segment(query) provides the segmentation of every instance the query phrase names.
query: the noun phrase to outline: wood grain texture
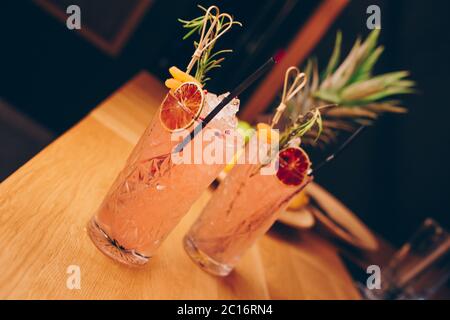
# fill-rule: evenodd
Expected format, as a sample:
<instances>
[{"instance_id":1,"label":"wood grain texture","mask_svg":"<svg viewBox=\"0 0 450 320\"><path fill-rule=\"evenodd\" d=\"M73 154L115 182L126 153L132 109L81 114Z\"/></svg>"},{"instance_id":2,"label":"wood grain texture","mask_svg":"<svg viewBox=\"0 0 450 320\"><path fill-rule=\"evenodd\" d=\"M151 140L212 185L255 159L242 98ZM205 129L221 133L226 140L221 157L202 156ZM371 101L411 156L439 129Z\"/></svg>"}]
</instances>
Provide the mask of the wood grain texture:
<instances>
[{"instance_id":1,"label":"wood grain texture","mask_svg":"<svg viewBox=\"0 0 450 320\"><path fill-rule=\"evenodd\" d=\"M181 243L183 236L210 197L209 190L205 192L178 226L170 235L147 266L140 269L128 268L114 262L99 252L90 241L84 227L100 204L114 178L121 169L134 144L157 108L165 91L161 84L146 73L141 73L98 107L88 116L27 163L0 185L0 298L5 299L229 299L298 299L327 298L336 299L359 298L350 278L332 246L314 237L295 242L288 242L269 235L265 237L247 253L235 271L229 277L222 279L208 275L194 265L184 252ZM68 276L67 267L75 264L81 268L81 290L69 290L66 285Z\"/></svg>"},{"instance_id":2,"label":"wood grain texture","mask_svg":"<svg viewBox=\"0 0 450 320\"><path fill-rule=\"evenodd\" d=\"M350 0L323 0L322 2L303 27L299 31L287 48L285 56L277 64L259 86L250 98L240 115L243 120L250 122L254 122L259 114L265 111L270 104L275 98L282 88L285 72L291 66L300 66L317 44L328 29L348 3Z\"/></svg>"}]
</instances>

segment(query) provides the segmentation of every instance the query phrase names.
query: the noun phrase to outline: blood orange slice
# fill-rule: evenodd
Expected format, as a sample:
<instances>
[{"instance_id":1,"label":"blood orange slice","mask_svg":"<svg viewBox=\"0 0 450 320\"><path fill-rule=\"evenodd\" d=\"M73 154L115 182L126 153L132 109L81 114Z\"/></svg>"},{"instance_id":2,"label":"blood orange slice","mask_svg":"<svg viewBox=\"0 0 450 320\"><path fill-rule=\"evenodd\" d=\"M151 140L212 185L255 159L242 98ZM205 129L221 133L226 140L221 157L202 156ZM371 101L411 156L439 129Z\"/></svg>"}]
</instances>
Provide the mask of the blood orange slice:
<instances>
[{"instance_id":1,"label":"blood orange slice","mask_svg":"<svg viewBox=\"0 0 450 320\"><path fill-rule=\"evenodd\" d=\"M289 147L279 152L278 158L279 162L279 168L278 166L277 176L280 181L287 185L297 186L301 184L306 177L311 164L308 156L304 150L300 148L294 147Z\"/></svg>"},{"instance_id":2,"label":"blood orange slice","mask_svg":"<svg viewBox=\"0 0 450 320\"><path fill-rule=\"evenodd\" d=\"M199 84L192 82L185 82L176 89L169 92L163 101L160 110L160 118L161 122L166 129L170 131L177 131L189 127L200 114L204 101L204 93Z\"/></svg>"}]
</instances>

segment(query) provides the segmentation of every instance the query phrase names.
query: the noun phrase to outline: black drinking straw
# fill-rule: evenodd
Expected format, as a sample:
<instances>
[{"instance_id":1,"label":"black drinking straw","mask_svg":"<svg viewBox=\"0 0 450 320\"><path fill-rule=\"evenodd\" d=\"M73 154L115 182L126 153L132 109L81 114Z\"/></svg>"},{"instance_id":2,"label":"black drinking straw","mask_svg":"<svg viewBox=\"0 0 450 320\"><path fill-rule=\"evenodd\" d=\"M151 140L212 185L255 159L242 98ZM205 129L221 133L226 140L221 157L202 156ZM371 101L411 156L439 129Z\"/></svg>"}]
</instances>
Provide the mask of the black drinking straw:
<instances>
[{"instance_id":1,"label":"black drinking straw","mask_svg":"<svg viewBox=\"0 0 450 320\"><path fill-rule=\"evenodd\" d=\"M197 125L190 134L183 139L177 146L172 153L177 153L182 151L185 146L211 121L223 108L244 91L254 82L273 66L275 62L274 58L270 58L252 74L246 79L227 96Z\"/></svg>"},{"instance_id":2,"label":"black drinking straw","mask_svg":"<svg viewBox=\"0 0 450 320\"><path fill-rule=\"evenodd\" d=\"M307 175L313 175L313 173L317 173L317 171L325 165L329 163L333 160L337 158L337 156L345 150L354 139L364 131L367 127L368 126L362 125L350 136L350 137L345 140L335 152L330 155L324 160L312 169L310 171Z\"/></svg>"}]
</instances>

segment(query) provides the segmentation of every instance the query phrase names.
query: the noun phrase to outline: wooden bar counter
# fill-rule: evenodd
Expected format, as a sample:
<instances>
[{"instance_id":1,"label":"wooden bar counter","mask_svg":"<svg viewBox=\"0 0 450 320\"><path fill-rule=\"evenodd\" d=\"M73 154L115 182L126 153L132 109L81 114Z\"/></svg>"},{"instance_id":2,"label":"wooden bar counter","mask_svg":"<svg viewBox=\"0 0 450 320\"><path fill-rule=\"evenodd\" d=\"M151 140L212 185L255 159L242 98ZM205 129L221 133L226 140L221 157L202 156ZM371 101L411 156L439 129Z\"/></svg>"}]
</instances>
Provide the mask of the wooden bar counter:
<instances>
[{"instance_id":1,"label":"wooden bar counter","mask_svg":"<svg viewBox=\"0 0 450 320\"><path fill-rule=\"evenodd\" d=\"M129 268L116 263L98 251L87 236L85 226L100 204L112 182L123 166L128 155L158 107L166 91L162 84L147 73L143 72L130 81L94 110L84 119L46 148L3 182L0 187L0 299L358 299L359 295L354 286L352 280L332 245L311 233L299 233L295 241L286 241L272 235L266 235L246 254L234 272L227 278L217 278L205 273L195 265L185 253L181 242L183 236L210 196L207 190L164 243L146 267L139 269ZM81 289L70 289L67 283L72 271L71 266L79 267L81 278Z\"/></svg>"}]
</instances>

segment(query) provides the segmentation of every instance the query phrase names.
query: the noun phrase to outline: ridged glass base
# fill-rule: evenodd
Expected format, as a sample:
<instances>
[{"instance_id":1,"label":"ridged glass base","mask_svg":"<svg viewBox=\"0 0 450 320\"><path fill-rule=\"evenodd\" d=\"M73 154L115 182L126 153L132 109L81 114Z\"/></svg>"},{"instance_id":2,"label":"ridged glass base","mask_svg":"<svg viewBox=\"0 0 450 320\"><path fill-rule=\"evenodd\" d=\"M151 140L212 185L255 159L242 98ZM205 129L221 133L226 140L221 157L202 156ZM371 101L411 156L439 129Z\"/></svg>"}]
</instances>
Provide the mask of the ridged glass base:
<instances>
[{"instance_id":1,"label":"ridged glass base","mask_svg":"<svg viewBox=\"0 0 450 320\"><path fill-rule=\"evenodd\" d=\"M198 248L195 244L194 240L188 236L185 236L184 241L183 239L184 248L187 253L194 262L200 267L207 272L214 275L223 277L228 275L233 269L233 267L228 265L219 263L200 250Z\"/></svg>"},{"instance_id":2,"label":"ridged glass base","mask_svg":"<svg viewBox=\"0 0 450 320\"><path fill-rule=\"evenodd\" d=\"M128 266L140 266L144 265L149 261L150 257L147 257L133 250L127 249L123 247L115 240L110 238L99 226L93 217L87 225L87 231L89 236L95 245L102 253L118 262L119 262Z\"/></svg>"}]
</instances>

